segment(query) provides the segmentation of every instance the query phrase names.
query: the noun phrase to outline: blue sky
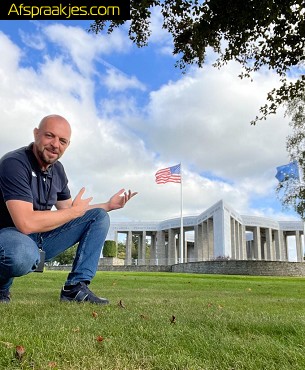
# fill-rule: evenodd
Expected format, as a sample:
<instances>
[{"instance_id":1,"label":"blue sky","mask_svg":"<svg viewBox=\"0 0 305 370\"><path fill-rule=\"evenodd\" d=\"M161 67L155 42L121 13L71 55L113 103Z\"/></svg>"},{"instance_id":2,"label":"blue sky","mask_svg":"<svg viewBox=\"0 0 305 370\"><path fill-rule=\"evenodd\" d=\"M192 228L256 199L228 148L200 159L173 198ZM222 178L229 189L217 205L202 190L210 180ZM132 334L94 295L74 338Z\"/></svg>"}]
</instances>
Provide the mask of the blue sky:
<instances>
[{"instance_id":1,"label":"blue sky","mask_svg":"<svg viewBox=\"0 0 305 370\"><path fill-rule=\"evenodd\" d=\"M278 77L266 69L255 74L253 80L239 80L240 66L233 62L220 70L211 67L215 56L209 52L204 68L190 67L185 74L175 67L176 58L172 54L171 37L160 28L160 15L155 11L153 15L151 38L147 47L138 48L128 39L126 28L116 30L112 35L87 33L91 21L0 21L0 61L1 137L0 154L32 142L33 130L43 116L54 113L63 115L72 125L72 143L62 159L68 175L73 196L85 185L88 196L93 196L96 202L104 201L121 188L131 189L140 192L125 209L111 213L112 220L157 220L180 216L180 188L178 184L155 185L154 174L158 169L182 162L184 202L184 215L199 214L222 198L240 214L264 216L281 220L299 218L293 211L284 211L275 193L277 182L275 178L276 167L289 162L285 144L289 129L289 118L284 117L284 110L253 127L249 124L265 101L267 92L279 84Z\"/></svg>"}]
</instances>

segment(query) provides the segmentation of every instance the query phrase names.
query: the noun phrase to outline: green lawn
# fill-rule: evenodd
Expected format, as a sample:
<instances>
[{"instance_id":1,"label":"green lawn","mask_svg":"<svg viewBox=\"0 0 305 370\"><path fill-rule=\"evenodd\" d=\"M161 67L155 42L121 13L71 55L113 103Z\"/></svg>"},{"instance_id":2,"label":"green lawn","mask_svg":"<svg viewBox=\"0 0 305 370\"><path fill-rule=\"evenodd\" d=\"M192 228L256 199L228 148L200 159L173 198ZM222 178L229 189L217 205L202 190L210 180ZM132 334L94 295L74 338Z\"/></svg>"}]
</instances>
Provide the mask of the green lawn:
<instances>
[{"instance_id":1,"label":"green lawn","mask_svg":"<svg viewBox=\"0 0 305 370\"><path fill-rule=\"evenodd\" d=\"M91 285L92 291L111 300L111 305L100 307L94 304L59 303L59 293L67 272L46 271L42 274L32 274L15 280L12 291L12 303L0 305L0 369L70 370L109 369L210 370L261 370L305 370L305 307L304 278L289 278L156 273L98 272ZM25 353L20 360L15 354L17 345L25 347Z\"/></svg>"}]
</instances>

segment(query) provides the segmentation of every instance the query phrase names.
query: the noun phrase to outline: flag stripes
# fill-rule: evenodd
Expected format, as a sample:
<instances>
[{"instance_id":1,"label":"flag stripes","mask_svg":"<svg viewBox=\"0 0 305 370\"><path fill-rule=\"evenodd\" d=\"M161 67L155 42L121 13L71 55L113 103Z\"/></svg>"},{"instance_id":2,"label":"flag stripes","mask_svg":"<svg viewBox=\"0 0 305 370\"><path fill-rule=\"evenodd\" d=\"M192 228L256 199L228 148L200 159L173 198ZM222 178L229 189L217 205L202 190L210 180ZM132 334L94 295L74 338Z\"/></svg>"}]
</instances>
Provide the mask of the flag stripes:
<instances>
[{"instance_id":1,"label":"flag stripes","mask_svg":"<svg viewBox=\"0 0 305 370\"><path fill-rule=\"evenodd\" d=\"M155 180L157 184L164 184L168 182L181 183L181 179L180 164L177 165L161 169L156 172L155 176Z\"/></svg>"}]
</instances>

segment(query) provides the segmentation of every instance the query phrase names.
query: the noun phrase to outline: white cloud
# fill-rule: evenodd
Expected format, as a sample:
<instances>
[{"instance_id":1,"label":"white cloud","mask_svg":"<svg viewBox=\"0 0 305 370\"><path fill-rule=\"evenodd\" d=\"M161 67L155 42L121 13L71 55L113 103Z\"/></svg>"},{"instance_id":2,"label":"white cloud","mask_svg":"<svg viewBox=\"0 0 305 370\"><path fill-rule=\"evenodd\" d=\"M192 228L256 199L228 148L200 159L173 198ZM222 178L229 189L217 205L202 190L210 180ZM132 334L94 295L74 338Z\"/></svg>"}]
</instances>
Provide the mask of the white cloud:
<instances>
[{"instance_id":1,"label":"white cloud","mask_svg":"<svg viewBox=\"0 0 305 370\"><path fill-rule=\"evenodd\" d=\"M106 74L106 76L102 79L105 84L110 91L123 91L127 89L138 89L142 91L146 91L144 84L143 84L134 76L130 77L125 74L124 74L116 69L112 68L113 69L107 69Z\"/></svg>"},{"instance_id":2,"label":"white cloud","mask_svg":"<svg viewBox=\"0 0 305 370\"><path fill-rule=\"evenodd\" d=\"M77 27L67 26L60 24L55 24L43 28L43 31L49 40L58 46L62 55L68 54L71 58L71 62L75 63L75 64L81 73L87 75L93 72L93 66L92 62L101 54L106 55L115 52L127 52L129 48L125 40L126 38L120 30L115 30L110 36L102 35L94 35L96 34L86 32L82 29Z\"/></svg>"},{"instance_id":3,"label":"white cloud","mask_svg":"<svg viewBox=\"0 0 305 370\"><path fill-rule=\"evenodd\" d=\"M285 150L285 141L289 131L287 121L281 113L274 117L269 117L267 121L259 123L255 126L251 126L250 122L256 115L259 107L263 104L267 93L278 81L272 74L257 74L256 80L252 83L248 80L241 80L237 79L238 70L233 64L219 71L208 66L201 70L197 69L190 75L185 76L175 83L172 82L151 93L151 99L147 109L147 118L151 127L150 134L147 139L151 147L158 151L162 151L163 157L182 159L188 163L194 165L199 172L211 172L218 176L233 180L250 177L263 178L270 168L288 159Z\"/></svg>"},{"instance_id":4,"label":"white cloud","mask_svg":"<svg viewBox=\"0 0 305 370\"><path fill-rule=\"evenodd\" d=\"M29 47L40 51L44 49L46 45L43 35L35 33L36 34L31 34L27 33L22 30L20 30L19 33L22 41L25 45Z\"/></svg>"}]
</instances>

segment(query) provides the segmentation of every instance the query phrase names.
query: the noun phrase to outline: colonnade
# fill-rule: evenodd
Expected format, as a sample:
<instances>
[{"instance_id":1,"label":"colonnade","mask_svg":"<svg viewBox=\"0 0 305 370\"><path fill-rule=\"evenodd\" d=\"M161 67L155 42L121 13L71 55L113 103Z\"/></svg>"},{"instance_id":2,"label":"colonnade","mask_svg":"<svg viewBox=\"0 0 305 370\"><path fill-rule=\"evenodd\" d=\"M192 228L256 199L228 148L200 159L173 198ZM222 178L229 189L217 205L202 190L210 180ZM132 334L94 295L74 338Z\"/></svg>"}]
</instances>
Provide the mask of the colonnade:
<instances>
[{"instance_id":1,"label":"colonnade","mask_svg":"<svg viewBox=\"0 0 305 370\"><path fill-rule=\"evenodd\" d=\"M300 221L280 222L260 217L250 216L240 216L232 208L220 201L197 217L187 217L183 219L183 230L181 235L180 219L167 220L159 223L136 222L113 223L108 237L118 242L120 234L125 234L126 255L124 264L129 265L136 263L142 265L172 265L178 263L228 259L237 260L289 261L288 238L293 237L295 244L296 261L303 262L304 224ZM132 259L132 244L134 235L137 235L137 247L138 255L136 261ZM147 243L150 238L150 255L146 257Z\"/></svg>"}]
</instances>

